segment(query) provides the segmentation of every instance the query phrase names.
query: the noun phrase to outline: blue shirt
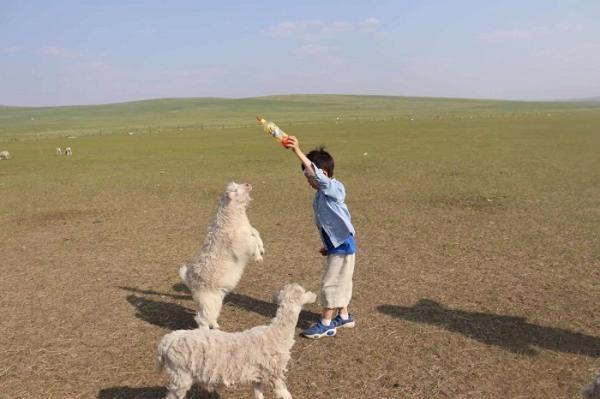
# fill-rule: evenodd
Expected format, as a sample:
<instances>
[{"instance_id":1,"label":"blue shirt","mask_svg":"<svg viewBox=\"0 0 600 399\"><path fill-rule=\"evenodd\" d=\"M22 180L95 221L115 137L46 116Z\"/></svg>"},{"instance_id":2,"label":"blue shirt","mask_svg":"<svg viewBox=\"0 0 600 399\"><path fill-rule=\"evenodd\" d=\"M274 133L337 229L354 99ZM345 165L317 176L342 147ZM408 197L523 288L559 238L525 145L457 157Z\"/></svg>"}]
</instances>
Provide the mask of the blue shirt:
<instances>
[{"instance_id":1,"label":"blue shirt","mask_svg":"<svg viewBox=\"0 0 600 399\"><path fill-rule=\"evenodd\" d=\"M345 198L345 189L343 184L335 179L327 177L313 162L312 166L316 174L314 178L318 185L318 189L313 202L313 208L315 216L315 220L318 230L325 245L328 246L321 232L322 230L330 241L334 248L336 248L343 244L351 235L355 236L355 231L351 221L351 216L347 206L344 202Z\"/></svg>"}]
</instances>

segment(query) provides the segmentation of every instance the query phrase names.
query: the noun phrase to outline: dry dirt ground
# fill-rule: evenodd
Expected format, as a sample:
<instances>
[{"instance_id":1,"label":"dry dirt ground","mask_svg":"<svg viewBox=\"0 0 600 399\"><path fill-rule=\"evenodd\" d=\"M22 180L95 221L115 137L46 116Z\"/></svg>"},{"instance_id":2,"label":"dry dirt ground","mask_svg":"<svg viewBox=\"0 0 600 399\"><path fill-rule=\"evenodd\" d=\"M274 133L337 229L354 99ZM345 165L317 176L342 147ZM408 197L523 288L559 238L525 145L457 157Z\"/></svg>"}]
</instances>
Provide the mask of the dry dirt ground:
<instances>
[{"instance_id":1,"label":"dry dirt ground","mask_svg":"<svg viewBox=\"0 0 600 399\"><path fill-rule=\"evenodd\" d=\"M386 398L573 398L600 364L600 326L598 322L598 257L590 258L591 244L571 231L547 231L530 223L524 228L519 212L508 214L500 198L439 198L426 206L406 204L393 220L386 220L385 209L368 209L369 192L363 192L354 212L360 246L355 279L354 311L359 325L353 330L342 330L336 338L311 341L298 337L288 375L290 389L295 397ZM166 202L113 189L105 191L84 208L76 204L57 210L11 219L11 230L2 229L1 331L0 398L158 398L164 395L164 377L153 372L153 354L157 341L170 330L194 328L193 304L177 277L178 266L195 252L201 242L217 201L201 206L192 197ZM310 223L303 223L310 214L309 203L299 202L289 219L266 226L270 209L255 202L250 210L251 220L263 231L267 252L263 265L250 264L239 287L228 297L220 320L223 330L239 330L268 322L277 309L270 301L271 293L288 281L298 282L312 290L317 290L323 260L317 255L318 243ZM583 252L557 253L551 246L538 248L520 244L513 230L526 234L546 234L545 243L584 247ZM252 395L249 386L209 394L196 387L190 398L240 398ZM315 304L302 313L297 331L315 319L319 310ZM298 224L297 237L292 238L288 223Z\"/></svg>"},{"instance_id":2,"label":"dry dirt ground","mask_svg":"<svg viewBox=\"0 0 600 399\"><path fill-rule=\"evenodd\" d=\"M329 398L574 399L600 368L600 227L598 160L588 124L564 123L581 137L576 147L571 136L557 132L564 143L534 134L547 126L547 122L490 133L483 127L409 131L393 141L373 141L358 129L339 136L339 177L346 185L358 243L352 311L357 319L357 328L317 342L297 337L287 375L290 391L295 398ZM238 287L228 297L219 321L223 331L236 331L267 323L276 311L270 296L286 282L297 282L317 293L323 266L318 237L312 221L311 193L295 163L277 148L249 137L245 143L256 147L232 153L220 141L207 149L204 135L188 137L164 136L77 139L72 160L54 159L55 142L11 143L15 158L0 168L0 373L0 398L49 398L146 399L163 397L165 378L154 371L154 350L161 337L172 330L194 328L193 303L179 282L177 268L195 254L215 213L217 199L231 176L245 176L255 186L248 216L262 234L266 248L265 263L249 265ZM196 386L188 398L251 398L250 386L206 392ZM301 314L297 333L316 318L320 309L315 303ZM394 138L395 125L382 125L378 130ZM345 151L347 136L362 141ZM155 156L160 152L172 151L159 160Z\"/></svg>"}]
</instances>

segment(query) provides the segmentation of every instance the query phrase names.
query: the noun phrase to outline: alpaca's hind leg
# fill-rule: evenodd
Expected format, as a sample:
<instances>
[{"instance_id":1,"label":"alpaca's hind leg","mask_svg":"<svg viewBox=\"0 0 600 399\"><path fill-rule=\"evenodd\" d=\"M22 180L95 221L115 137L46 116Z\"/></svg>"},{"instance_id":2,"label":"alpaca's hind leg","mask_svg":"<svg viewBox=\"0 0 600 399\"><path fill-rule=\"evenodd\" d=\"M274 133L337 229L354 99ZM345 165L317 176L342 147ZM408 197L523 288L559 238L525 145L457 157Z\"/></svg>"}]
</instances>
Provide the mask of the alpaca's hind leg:
<instances>
[{"instance_id":1,"label":"alpaca's hind leg","mask_svg":"<svg viewBox=\"0 0 600 399\"><path fill-rule=\"evenodd\" d=\"M198 305L198 311L195 319L199 327L204 328L218 329L219 327L217 320L221 310L223 299L226 293L221 290L209 289L211 290L203 290L197 293L194 298Z\"/></svg>"},{"instance_id":2,"label":"alpaca's hind leg","mask_svg":"<svg viewBox=\"0 0 600 399\"><path fill-rule=\"evenodd\" d=\"M188 374L173 372L170 376L169 383L167 386L168 392L165 399L185 399L186 393L191 387L193 383L192 377Z\"/></svg>"},{"instance_id":3,"label":"alpaca's hind leg","mask_svg":"<svg viewBox=\"0 0 600 399\"><path fill-rule=\"evenodd\" d=\"M227 293L220 289L213 304L213 308L211 309L211 313L208 319L209 321L209 329L219 329L220 327L217 321L221 311L223 303L224 298Z\"/></svg>"},{"instance_id":4,"label":"alpaca's hind leg","mask_svg":"<svg viewBox=\"0 0 600 399\"><path fill-rule=\"evenodd\" d=\"M286 385L283 379L281 378L277 378L274 382L274 393L276 398L281 399L292 399L292 397L290 393L287 389Z\"/></svg>"},{"instance_id":5,"label":"alpaca's hind leg","mask_svg":"<svg viewBox=\"0 0 600 399\"><path fill-rule=\"evenodd\" d=\"M203 316L201 311L198 311L195 316L194 319L196 322L199 328L206 328L206 329L210 328L208 323Z\"/></svg>"},{"instance_id":6,"label":"alpaca's hind leg","mask_svg":"<svg viewBox=\"0 0 600 399\"><path fill-rule=\"evenodd\" d=\"M263 390L263 384L260 382L254 382L253 384L254 398L257 399L264 399Z\"/></svg>"}]
</instances>

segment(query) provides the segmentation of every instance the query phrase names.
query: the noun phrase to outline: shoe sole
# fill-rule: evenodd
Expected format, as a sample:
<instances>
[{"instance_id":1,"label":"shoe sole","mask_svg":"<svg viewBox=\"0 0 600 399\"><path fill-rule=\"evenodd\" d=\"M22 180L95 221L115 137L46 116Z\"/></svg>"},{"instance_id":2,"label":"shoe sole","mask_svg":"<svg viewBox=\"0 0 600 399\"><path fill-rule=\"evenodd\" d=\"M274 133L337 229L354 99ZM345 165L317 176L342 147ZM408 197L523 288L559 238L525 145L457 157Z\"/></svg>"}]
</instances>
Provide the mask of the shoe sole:
<instances>
[{"instance_id":1,"label":"shoe sole","mask_svg":"<svg viewBox=\"0 0 600 399\"><path fill-rule=\"evenodd\" d=\"M353 322L350 322L336 326L336 328L354 328L355 326L355 321L351 321Z\"/></svg>"},{"instance_id":2,"label":"shoe sole","mask_svg":"<svg viewBox=\"0 0 600 399\"><path fill-rule=\"evenodd\" d=\"M323 337L332 337L336 335L336 329L332 329L320 334L315 334L309 335L301 334L305 337L311 339L319 339Z\"/></svg>"}]
</instances>

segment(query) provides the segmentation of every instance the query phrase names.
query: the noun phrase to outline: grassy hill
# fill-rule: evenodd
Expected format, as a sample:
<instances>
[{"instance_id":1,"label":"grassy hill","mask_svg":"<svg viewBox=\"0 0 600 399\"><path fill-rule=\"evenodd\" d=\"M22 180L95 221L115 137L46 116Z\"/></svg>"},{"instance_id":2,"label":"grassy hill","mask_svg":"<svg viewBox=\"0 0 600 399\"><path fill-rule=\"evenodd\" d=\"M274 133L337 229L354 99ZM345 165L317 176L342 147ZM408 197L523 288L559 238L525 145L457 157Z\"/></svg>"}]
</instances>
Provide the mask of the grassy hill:
<instances>
[{"instance_id":1,"label":"grassy hill","mask_svg":"<svg viewBox=\"0 0 600 399\"><path fill-rule=\"evenodd\" d=\"M564 102L526 102L458 99L344 95L286 95L239 99L201 98L161 99L114 104L87 106L38 107L0 107L0 139L17 138L75 136L136 132L143 133L212 128L245 127L253 125L255 115L259 114L284 124L297 123L309 123L333 120L340 115L344 120L410 118L457 118L512 117L548 113L568 113L600 110L600 104Z\"/></svg>"}]
</instances>

